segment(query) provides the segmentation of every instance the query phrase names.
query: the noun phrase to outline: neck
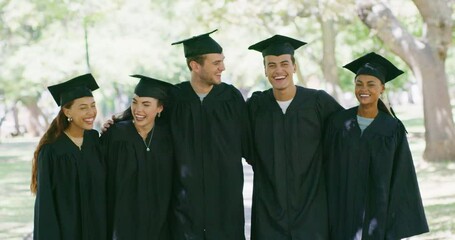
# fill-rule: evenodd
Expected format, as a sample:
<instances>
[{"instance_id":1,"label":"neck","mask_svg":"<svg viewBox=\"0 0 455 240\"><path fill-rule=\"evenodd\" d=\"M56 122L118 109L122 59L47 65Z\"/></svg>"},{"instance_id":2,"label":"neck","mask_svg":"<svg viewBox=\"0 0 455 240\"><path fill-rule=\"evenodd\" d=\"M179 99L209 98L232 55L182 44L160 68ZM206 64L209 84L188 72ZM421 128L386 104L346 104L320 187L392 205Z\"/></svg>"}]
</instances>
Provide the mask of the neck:
<instances>
[{"instance_id":1,"label":"neck","mask_svg":"<svg viewBox=\"0 0 455 240\"><path fill-rule=\"evenodd\" d=\"M151 123L151 124L144 126L137 126L136 123L134 125L137 131L141 137L145 139L150 131L152 130L154 126L154 122Z\"/></svg>"},{"instance_id":2,"label":"neck","mask_svg":"<svg viewBox=\"0 0 455 240\"><path fill-rule=\"evenodd\" d=\"M378 112L378 110L377 105L359 105L357 114L362 117L369 118L374 118L377 116Z\"/></svg>"},{"instance_id":3,"label":"neck","mask_svg":"<svg viewBox=\"0 0 455 240\"><path fill-rule=\"evenodd\" d=\"M284 89L273 89L274 98L278 101L287 101L293 99L296 94L296 88L295 84Z\"/></svg>"},{"instance_id":4,"label":"neck","mask_svg":"<svg viewBox=\"0 0 455 240\"><path fill-rule=\"evenodd\" d=\"M74 138L82 138L84 134L84 132L85 130L81 128L74 127L73 124L70 124L68 128L65 131L67 134Z\"/></svg>"},{"instance_id":5,"label":"neck","mask_svg":"<svg viewBox=\"0 0 455 240\"><path fill-rule=\"evenodd\" d=\"M208 94L211 90L213 87L213 85L212 84L208 84L203 81L198 77L194 76L194 73L190 82L191 85L194 91L198 94Z\"/></svg>"}]
</instances>

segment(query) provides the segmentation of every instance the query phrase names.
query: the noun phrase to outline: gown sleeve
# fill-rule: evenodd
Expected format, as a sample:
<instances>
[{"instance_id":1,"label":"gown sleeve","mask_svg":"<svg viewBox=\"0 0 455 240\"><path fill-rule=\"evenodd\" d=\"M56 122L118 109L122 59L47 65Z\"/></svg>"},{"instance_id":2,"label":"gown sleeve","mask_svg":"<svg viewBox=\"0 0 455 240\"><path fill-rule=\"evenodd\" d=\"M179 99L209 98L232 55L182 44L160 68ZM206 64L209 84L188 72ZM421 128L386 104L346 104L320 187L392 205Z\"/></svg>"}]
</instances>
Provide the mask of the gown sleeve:
<instances>
[{"instance_id":1,"label":"gown sleeve","mask_svg":"<svg viewBox=\"0 0 455 240\"><path fill-rule=\"evenodd\" d=\"M404 238L424 233L429 231L425 215L414 166L412 157L405 133L403 128L400 126L399 132L397 135L398 144L395 156L390 194L389 212L387 218L387 235L386 239L397 239Z\"/></svg>"},{"instance_id":2,"label":"gown sleeve","mask_svg":"<svg viewBox=\"0 0 455 240\"><path fill-rule=\"evenodd\" d=\"M38 159L38 187L35 206L34 235L34 239L60 239L60 226L57 217L55 201L54 200L52 176L53 172L52 163L55 157L49 146L44 146L41 150Z\"/></svg>"},{"instance_id":3,"label":"gown sleeve","mask_svg":"<svg viewBox=\"0 0 455 240\"><path fill-rule=\"evenodd\" d=\"M251 127L249 119L249 115L248 111L247 106L240 92L238 92L239 103L240 109L241 132L242 136L241 135L242 147L242 155L245 159L248 164L253 165L252 141L252 136Z\"/></svg>"},{"instance_id":4,"label":"gown sleeve","mask_svg":"<svg viewBox=\"0 0 455 240\"><path fill-rule=\"evenodd\" d=\"M260 93L258 92L254 92L251 97L247 99L246 104L247 113L248 119L247 118L248 123L250 139L248 152L249 156L247 158L248 163L252 166L254 172L255 166L255 165L257 154L254 142L254 131L253 127L254 125L257 107L257 102L258 96Z\"/></svg>"},{"instance_id":5,"label":"gown sleeve","mask_svg":"<svg viewBox=\"0 0 455 240\"><path fill-rule=\"evenodd\" d=\"M116 193L115 189L116 189L115 183L116 181L116 174L117 167L116 158L112 157L113 152L110 152L111 146L111 142L114 129L116 127L114 123L106 132L101 135L100 140L102 154L103 158L103 162L106 173L106 198L107 232L108 239L112 239L113 227L114 212Z\"/></svg>"},{"instance_id":6,"label":"gown sleeve","mask_svg":"<svg viewBox=\"0 0 455 240\"><path fill-rule=\"evenodd\" d=\"M323 124L323 126L327 126L328 120L329 122L329 117L335 113L345 109L333 98L333 97L326 92L322 90L318 90L318 99L317 103L320 114L321 120Z\"/></svg>"}]
</instances>

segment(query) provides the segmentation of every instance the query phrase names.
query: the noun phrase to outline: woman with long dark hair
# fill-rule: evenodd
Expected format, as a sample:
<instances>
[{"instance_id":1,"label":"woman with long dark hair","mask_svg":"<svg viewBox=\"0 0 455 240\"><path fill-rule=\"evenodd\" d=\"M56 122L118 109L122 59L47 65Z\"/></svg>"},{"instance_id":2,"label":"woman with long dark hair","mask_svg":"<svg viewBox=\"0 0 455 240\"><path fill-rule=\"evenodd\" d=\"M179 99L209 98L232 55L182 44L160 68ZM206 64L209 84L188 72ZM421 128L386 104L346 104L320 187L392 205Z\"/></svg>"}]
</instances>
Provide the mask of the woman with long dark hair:
<instances>
[{"instance_id":1,"label":"woman with long dark hair","mask_svg":"<svg viewBox=\"0 0 455 240\"><path fill-rule=\"evenodd\" d=\"M103 166L98 132L92 129L97 112L92 91L98 89L98 85L91 74L85 74L65 82L48 87L55 101L61 108L58 114L53 120L49 128L41 138L35 151L32 163L32 175L30 188L32 193L36 194L34 222L34 239L106 239L105 192L105 176Z\"/></svg>"},{"instance_id":2,"label":"woman with long dark hair","mask_svg":"<svg viewBox=\"0 0 455 240\"><path fill-rule=\"evenodd\" d=\"M160 240L169 239L168 214L170 203L172 184L173 150L169 126L163 112L168 95L168 91L173 85L159 80L139 75L132 75L140 80L135 89L130 107L114 119L114 123L101 137L101 143L103 147L107 169L108 239L130 240L139 239Z\"/></svg>"},{"instance_id":3,"label":"woman with long dark hair","mask_svg":"<svg viewBox=\"0 0 455 240\"><path fill-rule=\"evenodd\" d=\"M403 73L390 62L381 56L372 52L363 56L344 66L355 74L355 95L359 102L358 106L339 112L333 116L326 132L325 145L326 168L330 238L336 240L371 239L380 240L385 239L389 240L400 239L427 232L428 228L422 203L412 157L407 140L405 126L387 108L379 97L385 89L385 83L392 80Z\"/></svg>"}]
</instances>

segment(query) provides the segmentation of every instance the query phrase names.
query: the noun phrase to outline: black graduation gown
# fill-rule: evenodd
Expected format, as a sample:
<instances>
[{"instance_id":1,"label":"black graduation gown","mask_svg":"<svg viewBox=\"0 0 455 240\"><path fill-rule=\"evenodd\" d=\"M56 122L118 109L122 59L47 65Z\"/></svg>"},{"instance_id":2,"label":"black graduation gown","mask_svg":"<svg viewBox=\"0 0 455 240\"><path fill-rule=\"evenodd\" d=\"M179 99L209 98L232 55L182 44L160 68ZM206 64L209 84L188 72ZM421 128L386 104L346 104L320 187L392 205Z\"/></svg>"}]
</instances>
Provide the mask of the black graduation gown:
<instances>
[{"instance_id":1,"label":"black graduation gown","mask_svg":"<svg viewBox=\"0 0 455 240\"><path fill-rule=\"evenodd\" d=\"M175 182L173 195L172 222L173 237L178 240L185 239L241 240L245 239L244 232L243 181L242 153L247 147L245 137L248 133L245 127L248 123L246 105L242 96L238 90L232 86L224 83L214 86L202 103L188 81L177 85L178 89L173 92L173 100L171 112L171 127L176 156Z\"/></svg>"},{"instance_id":2,"label":"black graduation gown","mask_svg":"<svg viewBox=\"0 0 455 240\"><path fill-rule=\"evenodd\" d=\"M381 111L373 121L364 131L362 135L356 118L358 106L339 113L334 116L328 129L325 143L327 167L328 200L329 206L330 231L331 239L375 239L379 240L386 239L390 240L399 239L426 232L428 228L421 199L412 158L405 133L404 126L396 119Z\"/></svg>"},{"instance_id":3,"label":"black graduation gown","mask_svg":"<svg viewBox=\"0 0 455 240\"><path fill-rule=\"evenodd\" d=\"M255 240L272 239L276 240L285 239L327 239L328 229L326 194L322 165L322 141L325 122L329 115L343 108L335 100L324 91L305 88L297 86L297 92L284 115L273 95L272 89L261 92L255 92L247 102L252 126L254 145L257 155L254 161L254 178L251 239Z\"/></svg>"},{"instance_id":4,"label":"black graduation gown","mask_svg":"<svg viewBox=\"0 0 455 240\"><path fill-rule=\"evenodd\" d=\"M168 217L172 184L173 150L168 125L161 123L157 119L150 146L150 151L146 151L146 147L142 138L138 133L131 120L116 123L109 128L107 132L102 135L101 141L105 154L107 169L108 225L108 235L109 239L130 240L154 239L159 240L169 239ZM149 143L152 131L150 131L145 142Z\"/></svg>"},{"instance_id":5,"label":"black graduation gown","mask_svg":"<svg viewBox=\"0 0 455 240\"><path fill-rule=\"evenodd\" d=\"M105 179L105 175L97 130L86 130L84 134L83 144L81 150L63 133L55 142L44 145L39 154L38 161L38 186L35 204L34 225L34 239L48 240L53 239L60 239L91 240L106 239Z\"/></svg>"}]
</instances>

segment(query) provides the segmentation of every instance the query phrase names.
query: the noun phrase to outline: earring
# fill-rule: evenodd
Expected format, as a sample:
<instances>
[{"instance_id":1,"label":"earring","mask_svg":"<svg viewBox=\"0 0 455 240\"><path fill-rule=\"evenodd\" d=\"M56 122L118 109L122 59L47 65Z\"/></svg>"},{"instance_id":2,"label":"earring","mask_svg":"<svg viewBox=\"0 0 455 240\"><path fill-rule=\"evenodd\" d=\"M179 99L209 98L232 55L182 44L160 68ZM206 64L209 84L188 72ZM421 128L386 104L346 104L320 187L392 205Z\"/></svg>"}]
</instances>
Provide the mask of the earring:
<instances>
[{"instance_id":1,"label":"earring","mask_svg":"<svg viewBox=\"0 0 455 240\"><path fill-rule=\"evenodd\" d=\"M67 119L68 122L71 122L73 120L72 117L69 116Z\"/></svg>"},{"instance_id":2,"label":"earring","mask_svg":"<svg viewBox=\"0 0 455 240\"><path fill-rule=\"evenodd\" d=\"M157 116L159 119L160 115L161 112L158 112Z\"/></svg>"}]
</instances>

